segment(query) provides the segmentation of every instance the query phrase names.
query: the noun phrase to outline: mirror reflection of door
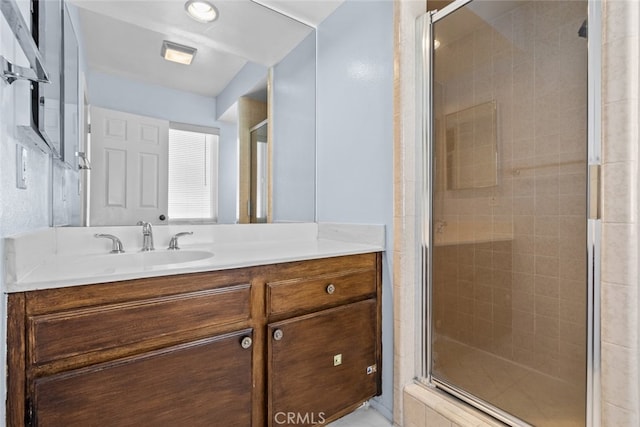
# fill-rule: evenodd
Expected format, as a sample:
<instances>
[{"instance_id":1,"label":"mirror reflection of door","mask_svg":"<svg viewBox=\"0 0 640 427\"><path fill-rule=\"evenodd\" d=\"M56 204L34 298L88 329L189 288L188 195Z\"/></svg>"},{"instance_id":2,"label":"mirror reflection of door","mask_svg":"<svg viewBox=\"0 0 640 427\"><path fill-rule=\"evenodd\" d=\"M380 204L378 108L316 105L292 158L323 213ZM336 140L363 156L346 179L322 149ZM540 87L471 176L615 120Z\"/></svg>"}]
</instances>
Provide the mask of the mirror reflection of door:
<instances>
[{"instance_id":1,"label":"mirror reflection of door","mask_svg":"<svg viewBox=\"0 0 640 427\"><path fill-rule=\"evenodd\" d=\"M257 197L252 196L255 186L253 177L257 175L253 170L252 165L258 164L252 160L254 150L252 149L251 134L252 130L259 128L268 118L268 106L267 102L251 98L248 96L243 96L239 98L237 107L238 113L238 118L237 123L238 127L239 157L239 178L237 215L238 223L244 224L256 222L256 203ZM270 170L268 166L266 173L268 174Z\"/></svg>"},{"instance_id":2,"label":"mirror reflection of door","mask_svg":"<svg viewBox=\"0 0 640 427\"><path fill-rule=\"evenodd\" d=\"M266 119L250 130L251 154L251 168L250 191L250 223L267 223L268 181L268 123Z\"/></svg>"},{"instance_id":3,"label":"mirror reflection of door","mask_svg":"<svg viewBox=\"0 0 640 427\"><path fill-rule=\"evenodd\" d=\"M91 120L91 152L92 170L90 185L89 226L114 225L132 225L141 220L157 224L166 222L168 203L167 189L168 183L168 121L92 106L90 110Z\"/></svg>"}]
</instances>

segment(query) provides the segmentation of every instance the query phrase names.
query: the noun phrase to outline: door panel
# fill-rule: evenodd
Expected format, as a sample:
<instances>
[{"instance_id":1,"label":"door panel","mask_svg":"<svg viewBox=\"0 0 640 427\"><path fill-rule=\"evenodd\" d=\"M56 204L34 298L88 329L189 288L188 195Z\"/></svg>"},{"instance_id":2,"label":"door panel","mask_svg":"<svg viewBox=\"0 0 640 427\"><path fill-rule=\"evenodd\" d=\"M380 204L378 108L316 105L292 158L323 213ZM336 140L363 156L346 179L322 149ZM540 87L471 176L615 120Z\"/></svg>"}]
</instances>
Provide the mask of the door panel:
<instances>
[{"instance_id":1,"label":"door panel","mask_svg":"<svg viewBox=\"0 0 640 427\"><path fill-rule=\"evenodd\" d=\"M322 424L323 420L352 405L365 401L378 393L378 374L376 364L376 301L372 299L268 325L269 401L269 425L296 425L300 426ZM281 339L276 339L276 330L283 334ZM287 416L294 414L293 418Z\"/></svg>"},{"instance_id":2,"label":"door panel","mask_svg":"<svg viewBox=\"0 0 640 427\"><path fill-rule=\"evenodd\" d=\"M252 348L244 349L241 345L242 337L251 336L251 329L206 339L173 347L166 349L35 380L34 391L34 405L38 427L98 426L195 426L209 427L219 425L239 427L251 425L252 363Z\"/></svg>"},{"instance_id":3,"label":"door panel","mask_svg":"<svg viewBox=\"0 0 640 427\"><path fill-rule=\"evenodd\" d=\"M160 120L91 106L92 129L91 136L91 164L90 225L132 225L141 220L157 224L165 223L158 218L162 215L167 216L168 196L168 121Z\"/></svg>"},{"instance_id":4,"label":"door panel","mask_svg":"<svg viewBox=\"0 0 640 427\"><path fill-rule=\"evenodd\" d=\"M588 40L580 33L587 20L587 1L471 1L452 11L439 13L430 27L432 38L432 91L431 134L432 182L430 230L431 235L430 352L431 381L448 390L470 396L469 401L491 410L504 421L518 425L522 420L536 426L585 425L587 370L587 148Z\"/></svg>"}]
</instances>

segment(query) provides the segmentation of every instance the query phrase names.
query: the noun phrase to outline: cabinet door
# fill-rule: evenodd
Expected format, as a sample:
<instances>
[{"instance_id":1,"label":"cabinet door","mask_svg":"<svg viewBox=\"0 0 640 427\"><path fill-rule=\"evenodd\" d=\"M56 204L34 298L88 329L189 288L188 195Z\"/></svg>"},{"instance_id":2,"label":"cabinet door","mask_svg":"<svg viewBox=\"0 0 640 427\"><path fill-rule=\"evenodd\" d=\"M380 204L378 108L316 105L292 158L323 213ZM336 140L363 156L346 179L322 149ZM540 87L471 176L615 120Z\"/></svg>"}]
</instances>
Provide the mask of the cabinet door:
<instances>
[{"instance_id":1,"label":"cabinet door","mask_svg":"<svg viewBox=\"0 0 640 427\"><path fill-rule=\"evenodd\" d=\"M34 383L34 407L37 427L54 426L203 426L251 426L252 352L249 341L242 339L253 336L251 329L209 338L111 362L37 379Z\"/></svg>"},{"instance_id":2,"label":"cabinet door","mask_svg":"<svg viewBox=\"0 0 640 427\"><path fill-rule=\"evenodd\" d=\"M378 391L376 319L376 299L367 300L268 325L269 341L268 350L269 426L289 425L304 426L323 424L325 420L339 412L373 397Z\"/></svg>"}]
</instances>

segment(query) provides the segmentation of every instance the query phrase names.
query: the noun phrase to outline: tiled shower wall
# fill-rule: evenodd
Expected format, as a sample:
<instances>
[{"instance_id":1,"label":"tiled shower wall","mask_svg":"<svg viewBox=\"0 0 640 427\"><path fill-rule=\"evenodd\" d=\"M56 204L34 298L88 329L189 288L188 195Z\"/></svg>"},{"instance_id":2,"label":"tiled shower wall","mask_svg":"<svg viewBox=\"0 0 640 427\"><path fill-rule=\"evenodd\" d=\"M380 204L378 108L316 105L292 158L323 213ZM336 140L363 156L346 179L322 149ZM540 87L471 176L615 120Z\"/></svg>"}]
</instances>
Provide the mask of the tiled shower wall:
<instances>
[{"instance_id":1,"label":"tiled shower wall","mask_svg":"<svg viewBox=\"0 0 640 427\"><path fill-rule=\"evenodd\" d=\"M639 212L638 207L639 169L638 160L639 134L638 130L640 95L639 91L640 13L640 2L632 0L605 0L603 4L603 77L602 81L603 145L602 281L601 304L602 335L601 339L602 353L602 426L640 426L640 377L639 320L638 235Z\"/></svg>"},{"instance_id":2,"label":"tiled shower wall","mask_svg":"<svg viewBox=\"0 0 640 427\"><path fill-rule=\"evenodd\" d=\"M587 40L578 36L578 30L586 16L586 1L562 1L558 2L527 2L458 40L440 47L436 52L436 84L435 101L445 115L493 100L497 106L498 185L486 188L448 190L445 185L437 185L434 197L434 220L447 222L443 234L450 236L446 240L481 241L475 244L437 246L438 236L436 232L434 302L436 330L450 337L552 375L580 384L585 370L586 304L586 105ZM512 241L482 242L482 236L505 238L510 236ZM443 149L436 149L437 164L443 165ZM442 183L444 167L436 166ZM439 116L436 121L443 124L445 117Z\"/></svg>"}]
</instances>

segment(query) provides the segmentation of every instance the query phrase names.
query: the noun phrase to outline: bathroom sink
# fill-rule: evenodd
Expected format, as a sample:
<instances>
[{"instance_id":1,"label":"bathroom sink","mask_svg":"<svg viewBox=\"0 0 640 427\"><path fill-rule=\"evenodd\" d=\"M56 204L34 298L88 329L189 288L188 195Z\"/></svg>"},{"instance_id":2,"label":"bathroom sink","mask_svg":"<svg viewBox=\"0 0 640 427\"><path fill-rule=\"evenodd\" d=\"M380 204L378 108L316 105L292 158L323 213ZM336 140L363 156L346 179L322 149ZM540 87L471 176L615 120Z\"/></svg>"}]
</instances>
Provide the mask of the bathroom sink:
<instances>
[{"instance_id":1,"label":"bathroom sink","mask_svg":"<svg viewBox=\"0 0 640 427\"><path fill-rule=\"evenodd\" d=\"M90 276L131 272L143 270L153 270L168 267L184 267L212 258L214 253L204 250L157 250L149 252L127 252L119 254L106 254L66 257L56 257L54 267L58 276L82 276L86 275Z\"/></svg>"},{"instance_id":2,"label":"bathroom sink","mask_svg":"<svg viewBox=\"0 0 640 427\"><path fill-rule=\"evenodd\" d=\"M148 266L157 265L180 264L203 260L210 258L214 256L212 252L197 250L174 250L170 251L160 251L144 252L133 254L141 257L143 265ZM125 254L120 254L127 256L126 252Z\"/></svg>"},{"instance_id":3,"label":"bathroom sink","mask_svg":"<svg viewBox=\"0 0 640 427\"><path fill-rule=\"evenodd\" d=\"M147 252L127 252L120 254L107 254L90 257L86 257L90 264L107 268L112 267L116 268L120 267L124 268L133 267L145 267L171 265L181 264L204 260L215 256L212 252L201 250L158 250Z\"/></svg>"}]
</instances>

